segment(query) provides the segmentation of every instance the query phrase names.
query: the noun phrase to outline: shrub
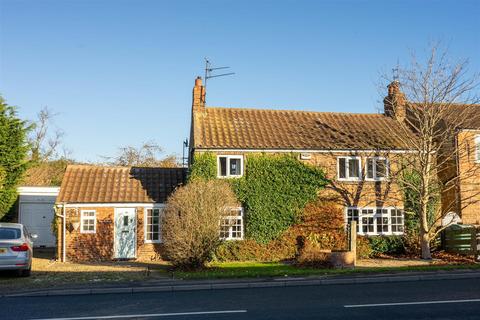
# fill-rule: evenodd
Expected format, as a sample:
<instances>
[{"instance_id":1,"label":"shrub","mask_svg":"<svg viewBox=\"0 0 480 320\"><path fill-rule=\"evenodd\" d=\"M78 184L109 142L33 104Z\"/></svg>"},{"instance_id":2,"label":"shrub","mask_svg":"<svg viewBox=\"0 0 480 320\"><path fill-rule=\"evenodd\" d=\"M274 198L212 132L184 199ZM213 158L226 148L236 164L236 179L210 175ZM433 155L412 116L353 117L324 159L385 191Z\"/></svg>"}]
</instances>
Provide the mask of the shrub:
<instances>
[{"instance_id":1,"label":"shrub","mask_svg":"<svg viewBox=\"0 0 480 320\"><path fill-rule=\"evenodd\" d=\"M223 215L228 214L225 208L231 206L238 206L234 193L227 182L219 180L196 180L179 189L168 199L163 218L163 240L166 257L172 262L173 266L185 269L196 269L204 266L211 256L212 252L220 245L219 232L219 222Z\"/></svg>"},{"instance_id":2,"label":"shrub","mask_svg":"<svg viewBox=\"0 0 480 320\"><path fill-rule=\"evenodd\" d=\"M402 236L375 236L368 238L372 252L372 255L376 256L382 254L400 254L405 252L404 242Z\"/></svg>"},{"instance_id":3,"label":"shrub","mask_svg":"<svg viewBox=\"0 0 480 320\"><path fill-rule=\"evenodd\" d=\"M356 249L357 253L357 258L362 259L370 258L372 255L372 250L370 244L370 243L366 237L358 236L357 237Z\"/></svg>"}]
</instances>

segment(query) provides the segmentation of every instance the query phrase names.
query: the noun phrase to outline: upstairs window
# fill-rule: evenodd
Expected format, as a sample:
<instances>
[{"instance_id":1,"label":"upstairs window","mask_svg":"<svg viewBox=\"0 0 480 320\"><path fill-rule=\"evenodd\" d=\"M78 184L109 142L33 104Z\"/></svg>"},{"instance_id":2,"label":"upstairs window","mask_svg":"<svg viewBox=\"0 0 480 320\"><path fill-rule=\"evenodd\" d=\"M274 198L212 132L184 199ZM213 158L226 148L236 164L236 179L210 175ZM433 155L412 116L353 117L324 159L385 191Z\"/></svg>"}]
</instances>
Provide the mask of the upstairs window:
<instances>
[{"instance_id":1,"label":"upstairs window","mask_svg":"<svg viewBox=\"0 0 480 320\"><path fill-rule=\"evenodd\" d=\"M338 165L338 180L346 180L346 181L350 180L355 181L360 180L361 176L361 161L359 157L337 157Z\"/></svg>"},{"instance_id":2,"label":"upstairs window","mask_svg":"<svg viewBox=\"0 0 480 320\"><path fill-rule=\"evenodd\" d=\"M160 228L162 209L156 208L146 209L145 216L145 243L157 243L161 242Z\"/></svg>"},{"instance_id":3,"label":"upstairs window","mask_svg":"<svg viewBox=\"0 0 480 320\"><path fill-rule=\"evenodd\" d=\"M241 177L243 174L243 157L236 155L237 156L230 155L226 156L222 155L217 157L218 177L222 178L235 177Z\"/></svg>"},{"instance_id":4,"label":"upstairs window","mask_svg":"<svg viewBox=\"0 0 480 320\"><path fill-rule=\"evenodd\" d=\"M387 179L389 174L389 163L387 159L386 158L378 157L370 157L366 159L366 180L379 181L381 181Z\"/></svg>"},{"instance_id":5,"label":"upstairs window","mask_svg":"<svg viewBox=\"0 0 480 320\"><path fill-rule=\"evenodd\" d=\"M95 233L96 231L96 211L92 210L82 210L81 213L80 229L81 233Z\"/></svg>"},{"instance_id":6,"label":"upstairs window","mask_svg":"<svg viewBox=\"0 0 480 320\"><path fill-rule=\"evenodd\" d=\"M480 135L477 135L475 139L475 161L478 163L480 163Z\"/></svg>"},{"instance_id":7,"label":"upstairs window","mask_svg":"<svg viewBox=\"0 0 480 320\"><path fill-rule=\"evenodd\" d=\"M243 219L243 208L229 208L229 214L221 218L220 225L220 238L223 240L242 240L244 232Z\"/></svg>"}]
</instances>

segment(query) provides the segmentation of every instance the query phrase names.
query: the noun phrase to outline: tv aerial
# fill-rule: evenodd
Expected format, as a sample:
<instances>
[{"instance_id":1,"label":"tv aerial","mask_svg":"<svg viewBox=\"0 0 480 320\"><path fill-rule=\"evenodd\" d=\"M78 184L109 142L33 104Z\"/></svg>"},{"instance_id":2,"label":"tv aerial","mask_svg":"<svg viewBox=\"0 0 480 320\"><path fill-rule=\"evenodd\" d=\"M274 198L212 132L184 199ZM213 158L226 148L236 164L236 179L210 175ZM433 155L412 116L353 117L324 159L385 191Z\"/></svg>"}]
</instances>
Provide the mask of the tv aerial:
<instances>
[{"instance_id":1,"label":"tv aerial","mask_svg":"<svg viewBox=\"0 0 480 320\"><path fill-rule=\"evenodd\" d=\"M222 70L231 68L229 66L217 67L212 67L211 62L207 59L209 58L205 58L205 75L204 80L205 78L205 85L204 83L205 90L206 90L208 79L219 77L226 76L234 75L236 73L232 72L220 74L213 74L218 70Z\"/></svg>"}]
</instances>

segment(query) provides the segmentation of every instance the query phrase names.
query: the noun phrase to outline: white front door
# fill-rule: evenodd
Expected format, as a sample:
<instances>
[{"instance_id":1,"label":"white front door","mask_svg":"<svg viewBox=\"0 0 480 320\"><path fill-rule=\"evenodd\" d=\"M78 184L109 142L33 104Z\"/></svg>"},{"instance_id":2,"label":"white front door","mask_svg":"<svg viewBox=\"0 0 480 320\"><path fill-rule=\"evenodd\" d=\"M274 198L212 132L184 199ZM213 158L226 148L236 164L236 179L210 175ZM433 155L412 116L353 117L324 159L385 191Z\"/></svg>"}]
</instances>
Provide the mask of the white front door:
<instances>
[{"instance_id":1,"label":"white front door","mask_svg":"<svg viewBox=\"0 0 480 320\"><path fill-rule=\"evenodd\" d=\"M115 208L114 221L115 228L114 229L114 258L121 259L131 259L136 257L136 208Z\"/></svg>"}]
</instances>

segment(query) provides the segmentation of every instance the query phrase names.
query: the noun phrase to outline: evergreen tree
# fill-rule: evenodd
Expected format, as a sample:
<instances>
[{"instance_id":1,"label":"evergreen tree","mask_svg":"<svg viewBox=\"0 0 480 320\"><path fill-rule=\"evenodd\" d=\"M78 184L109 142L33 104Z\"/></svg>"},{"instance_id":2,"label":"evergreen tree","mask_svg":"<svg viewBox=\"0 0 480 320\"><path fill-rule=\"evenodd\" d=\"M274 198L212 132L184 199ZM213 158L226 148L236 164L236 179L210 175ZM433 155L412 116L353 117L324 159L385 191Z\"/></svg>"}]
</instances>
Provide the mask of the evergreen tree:
<instances>
[{"instance_id":1,"label":"evergreen tree","mask_svg":"<svg viewBox=\"0 0 480 320\"><path fill-rule=\"evenodd\" d=\"M27 134L29 127L26 122L18 118L14 107L7 104L4 99L0 96L0 185L0 220L8 212L16 200L17 194L16 189L28 164L27 159L28 146L27 139Z\"/></svg>"}]
</instances>

